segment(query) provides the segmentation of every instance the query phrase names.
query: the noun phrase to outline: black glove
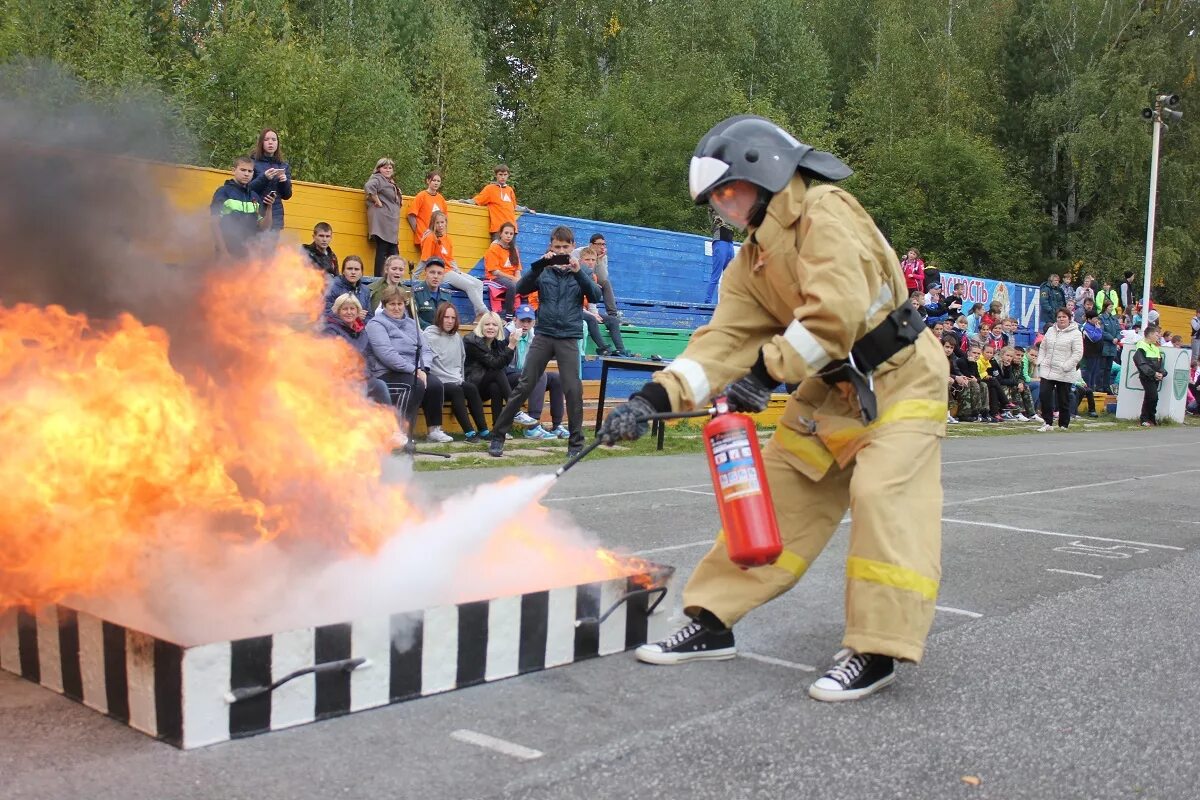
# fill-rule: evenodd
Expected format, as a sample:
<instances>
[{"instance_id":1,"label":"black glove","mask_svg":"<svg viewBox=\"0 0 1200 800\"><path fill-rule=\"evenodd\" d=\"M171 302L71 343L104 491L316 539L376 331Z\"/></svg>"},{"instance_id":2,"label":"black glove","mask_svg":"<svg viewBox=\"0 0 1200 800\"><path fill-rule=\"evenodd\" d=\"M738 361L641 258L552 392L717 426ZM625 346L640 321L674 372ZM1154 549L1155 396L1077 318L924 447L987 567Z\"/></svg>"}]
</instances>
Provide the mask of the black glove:
<instances>
[{"instance_id":1,"label":"black glove","mask_svg":"<svg viewBox=\"0 0 1200 800\"><path fill-rule=\"evenodd\" d=\"M769 404L772 392L778 384L767 372L763 355L760 350L759 358L748 374L730 384L725 391L730 410L737 412L755 413L764 411Z\"/></svg>"},{"instance_id":2,"label":"black glove","mask_svg":"<svg viewBox=\"0 0 1200 800\"><path fill-rule=\"evenodd\" d=\"M610 445L623 440L634 440L645 434L650 426L647 417L655 413L653 406L645 399L635 394L628 402L615 408L604 418L598 436L604 443Z\"/></svg>"}]
</instances>

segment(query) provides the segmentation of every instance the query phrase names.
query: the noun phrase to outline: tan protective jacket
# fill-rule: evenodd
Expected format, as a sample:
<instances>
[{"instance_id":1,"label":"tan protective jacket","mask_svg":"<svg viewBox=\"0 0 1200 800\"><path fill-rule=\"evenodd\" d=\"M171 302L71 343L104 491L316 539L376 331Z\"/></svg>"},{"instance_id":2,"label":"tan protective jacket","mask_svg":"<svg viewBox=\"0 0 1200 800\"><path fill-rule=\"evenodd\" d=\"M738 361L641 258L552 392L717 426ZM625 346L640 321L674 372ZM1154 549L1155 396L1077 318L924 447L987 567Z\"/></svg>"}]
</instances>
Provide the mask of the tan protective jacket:
<instances>
[{"instance_id":1,"label":"tan protective jacket","mask_svg":"<svg viewBox=\"0 0 1200 800\"><path fill-rule=\"evenodd\" d=\"M675 411L701 407L726 386L749 372L762 348L769 373L781 382L800 384L790 400L775 439L792 457L793 465L809 478L818 479L836 459L844 467L879 428L897 426L941 436L945 433L948 363L937 340L928 330L873 373L879 416L870 426L864 426L854 391L847 382L830 387L818 375L832 361L846 358L853 344L908 299L898 259L863 207L848 193L833 185L807 187L799 174L770 201L764 221L750 236L724 274L719 301L710 323L697 329L684 353L653 379L665 387Z\"/></svg>"}]
</instances>

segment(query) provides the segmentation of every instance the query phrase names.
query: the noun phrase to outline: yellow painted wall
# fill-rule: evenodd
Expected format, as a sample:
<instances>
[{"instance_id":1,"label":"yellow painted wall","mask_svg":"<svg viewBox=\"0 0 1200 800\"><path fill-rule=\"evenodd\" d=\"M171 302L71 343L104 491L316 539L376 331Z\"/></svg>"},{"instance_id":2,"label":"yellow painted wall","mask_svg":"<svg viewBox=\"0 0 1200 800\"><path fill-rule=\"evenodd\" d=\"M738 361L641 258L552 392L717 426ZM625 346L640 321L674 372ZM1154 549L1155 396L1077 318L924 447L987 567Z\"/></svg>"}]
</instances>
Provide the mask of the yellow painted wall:
<instances>
[{"instance_id":1,"label":"yellow painted wall","mask_svg":"<svg viewBox=\"0 0 1200 800\"><path fill-rule=\"evenodd\" d=\"M1160 317L1159 323L1165 331L1182 336L1185 344L1190 344L1191 338L1191 320L1195 313L1195 309L1190 309L1155 304L1155 309L1159 311Z\"/></svg>"},{"instance_id":2,"label":"yellow painted wall","mask_svg":"<svg viewBox=\"0 0 1200 800\"><path fill-rule=\"evenodd\" d=\"M366 198L361 188L354 189L294 180L292 199L285 202L285 223L284 236L298 244L311 242L312 227L318 222L328 222L334 229L333 248L340 258L354 253L363 257L368 273L372 272L374 252L366 237ZM231 176L228 171L180 165L156 164L151 168L173 202L182 210L191 211L206 209L216 188ZM483 255L490 242L487 210L473 205L450 202L448 235L453 239L456 260L463 271L469 271ZM405 216L412 197L406 195L402 215L399 252L407 259L415 261L417 254Z\"/></svg>"}]
</instances>

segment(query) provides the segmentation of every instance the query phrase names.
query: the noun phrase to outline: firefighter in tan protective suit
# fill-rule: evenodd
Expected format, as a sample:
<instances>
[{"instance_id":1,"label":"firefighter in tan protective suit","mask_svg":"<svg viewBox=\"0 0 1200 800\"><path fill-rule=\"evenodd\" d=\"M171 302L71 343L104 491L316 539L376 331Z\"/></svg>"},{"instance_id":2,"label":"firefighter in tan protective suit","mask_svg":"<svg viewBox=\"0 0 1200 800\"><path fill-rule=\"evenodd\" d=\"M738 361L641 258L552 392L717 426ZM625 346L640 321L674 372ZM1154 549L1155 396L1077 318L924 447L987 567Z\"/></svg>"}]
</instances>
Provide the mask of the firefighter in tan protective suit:
<instances>
[{"instance_id":1,"label":"firefighter in tan protective suit","mask_svg":"<svg viewBox=\"0 0 1200 800\"><path fill-rule=\"evenodd\" d=\"M919 663L933 615L940 574L940 520L928 512L942 503L940 452L945 429L948 364L938 343L909 303L897 257L860 204L838 186L810 184L811 179L841 180L852 172L833 155L812 149L766 119L739 115L717 125L700 141L690 166L692 198L748 232L747 241L726 271L712 321L696 331L684 353L606 418L599 435L610 442L644 435L649 413L703 408L722 388L734 410L763 411L778 383L798 384L763 455L785 551L773 565L744 570L729 560L721 533L688 582L682 599L691 622L663 641L638 648L637 659L658 665L735 657L732 627L748 612L791 588L825 547L848 509L851 514L850 551L846 566L846 624L842 648L830 669L809 688L811 697L829 701L858 699L892 682L896 659Z\"/></svg>"}]
</instances>

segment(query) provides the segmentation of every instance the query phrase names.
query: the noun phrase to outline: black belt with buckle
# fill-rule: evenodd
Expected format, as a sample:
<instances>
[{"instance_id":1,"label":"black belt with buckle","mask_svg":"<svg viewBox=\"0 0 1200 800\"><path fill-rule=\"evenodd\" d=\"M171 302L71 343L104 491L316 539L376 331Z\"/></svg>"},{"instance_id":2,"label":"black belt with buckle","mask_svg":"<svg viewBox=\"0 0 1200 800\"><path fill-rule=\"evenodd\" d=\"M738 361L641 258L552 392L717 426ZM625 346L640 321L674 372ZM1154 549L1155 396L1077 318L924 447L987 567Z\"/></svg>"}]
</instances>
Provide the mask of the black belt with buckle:
<instances>
[{"instance_id":1,"label":"black belt with buckle","mask_svg":"<svg viewBox=\"0 0 1200 800\"><path fill-rule=\"evenodd\" d=\"M822 370L821 377L829 385L844 382L850 383L856 391L864 424L869 424L877 418L877 404L873 388L872 372L903 349L915 343L926 325L918 310L907 302L891 313L877 326L857 341L852 348L848 358L834 361Z\"/></svg>"}]
</instances>

